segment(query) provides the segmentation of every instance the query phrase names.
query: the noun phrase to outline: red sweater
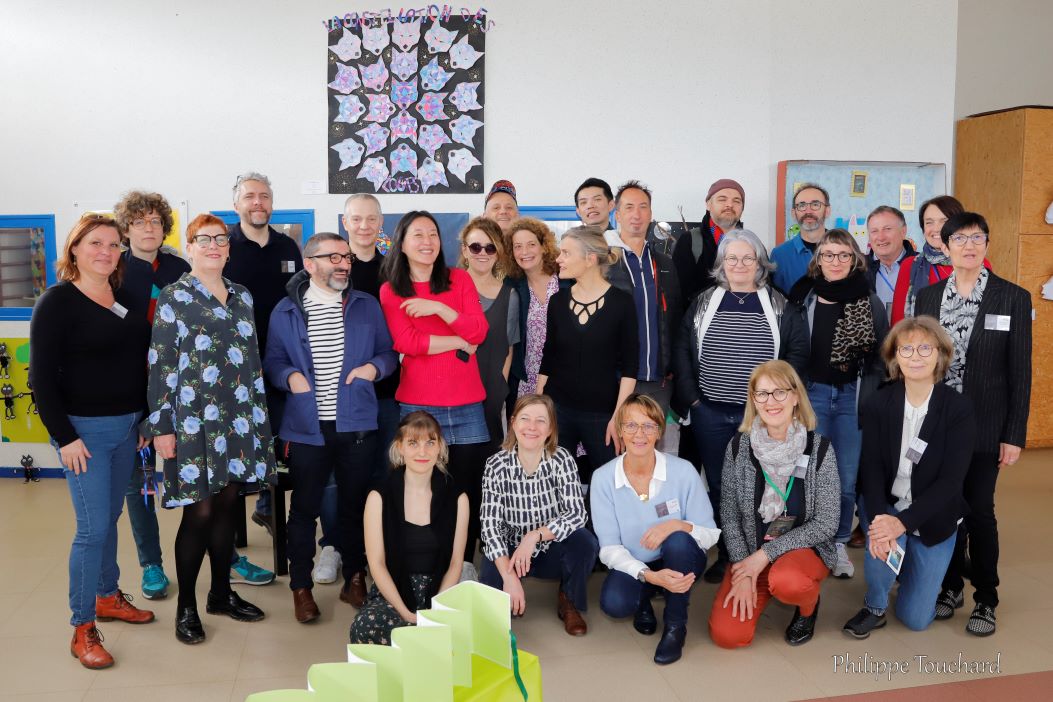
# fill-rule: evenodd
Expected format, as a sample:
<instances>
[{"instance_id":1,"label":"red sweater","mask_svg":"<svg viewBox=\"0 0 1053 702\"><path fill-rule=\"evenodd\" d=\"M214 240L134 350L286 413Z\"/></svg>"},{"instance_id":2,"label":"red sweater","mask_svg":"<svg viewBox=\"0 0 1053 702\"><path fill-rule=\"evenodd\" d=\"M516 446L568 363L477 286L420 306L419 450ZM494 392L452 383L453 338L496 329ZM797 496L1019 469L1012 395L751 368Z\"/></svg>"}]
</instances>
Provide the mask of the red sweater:
<instances>
[{"instance_id":1,"label":"red sweater","mask_svg":"<svg viewBox=\"0 0 1053 702\"><path fill-rule=\"evenodd\" d=\"M394 349L403 356L399 386L395 396L398 401L410 404L451 407L471 404L485 400L485 392L480 376L476 355L472 354L467 362L457 359L456 351L428 354L431 336L458 336L473 344L480 344L486 337L488 325L479 301L478 293L468 273L460 269L450 269L451 289L437 295L431 293L427 282L413 283L417 297L442 302L459 313L453 324L447 324L438 315L410 318L400 306L407 299L396 295L388 282L380 288L380 301L393 341Z\"/></svg>"}]
</instances>

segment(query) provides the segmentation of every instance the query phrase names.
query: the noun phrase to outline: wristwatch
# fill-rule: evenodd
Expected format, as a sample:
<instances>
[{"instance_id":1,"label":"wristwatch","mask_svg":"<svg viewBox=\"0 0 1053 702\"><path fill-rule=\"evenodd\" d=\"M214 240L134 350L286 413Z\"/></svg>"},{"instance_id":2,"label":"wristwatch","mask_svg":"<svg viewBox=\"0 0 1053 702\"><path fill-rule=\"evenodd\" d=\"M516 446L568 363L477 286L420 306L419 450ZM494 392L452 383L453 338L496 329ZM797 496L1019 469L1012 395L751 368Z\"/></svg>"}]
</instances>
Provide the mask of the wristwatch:
<instances>
[{"instance_id":1,"label":"wristwatch","mask_svg":"<svg viewBox=\"0 0 1053 702\"><path fill-rule=\"evenodd\" d=\"M646 567L638 571L637 578L641 583L646 583L645 573L651 569Z\"/></svg>"}]
</instances>

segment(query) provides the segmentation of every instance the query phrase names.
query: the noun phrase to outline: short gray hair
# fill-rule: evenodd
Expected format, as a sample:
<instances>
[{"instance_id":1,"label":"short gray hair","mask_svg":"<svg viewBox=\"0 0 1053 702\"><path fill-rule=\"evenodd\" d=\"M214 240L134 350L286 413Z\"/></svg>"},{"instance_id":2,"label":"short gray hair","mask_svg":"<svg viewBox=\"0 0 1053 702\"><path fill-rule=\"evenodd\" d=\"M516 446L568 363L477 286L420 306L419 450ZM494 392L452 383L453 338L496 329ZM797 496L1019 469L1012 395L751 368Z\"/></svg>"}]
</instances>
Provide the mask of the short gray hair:
<instances>
[{"instance_id":1,"label":"short gray hair","mask_svg":"<svg viewBox=\"0 0 1053 702\"><path fill-rule=\"evenodd\" d=\"M728 246L733 242L740 241L748 243L752 248L757 259L757 268L755 276L755 283L758 288L766 286L771 272L777 268L770 260L765 246L756 234L749 230L743 229L734 229L724 234L721 238L717 251L715 263L710 273L720 287L728 289L729 283L724 268L724 260Z\"/></svg>"},{"instance_id":2,"label":"short gray hair","mask_svg":"<svg viewBox=\"0 0 1053 702\"><path fill-rule=\"evenodd\" d=\"M346 212L347 208L352 202L361 201L368 201L373 203L376 207L378 211L382 213L382 208L379 199L372 194L366 193L356 193L349 196L345 201L343 210Z\"/></svg>"},{"instance_id":3,"label":"short gray hair","mask_svg":"<svg viewBox=\"0 0 1053 702\"><path fill-rule=\"evenodd\" d=\"M311 236L304 245L303 256L305 259L315 255L323 242L328 241L338 241L346 243L346 240L338 234L330 232L320 232Z\"/></svg>"},{"instance_id":4,"label":"short gray hair","mask_svg":"<svg viewBox=\"0 0 1053 702\"><path fill-rule=\"evenodd\" d=\"M233 191L234 202L238 201L239 192L242 184L246 181L256 181L265 184L273 196L273 189L270 181L268 177L258 172L252 171L247 172L238 176Z\"/></svg>"}]
</instances>

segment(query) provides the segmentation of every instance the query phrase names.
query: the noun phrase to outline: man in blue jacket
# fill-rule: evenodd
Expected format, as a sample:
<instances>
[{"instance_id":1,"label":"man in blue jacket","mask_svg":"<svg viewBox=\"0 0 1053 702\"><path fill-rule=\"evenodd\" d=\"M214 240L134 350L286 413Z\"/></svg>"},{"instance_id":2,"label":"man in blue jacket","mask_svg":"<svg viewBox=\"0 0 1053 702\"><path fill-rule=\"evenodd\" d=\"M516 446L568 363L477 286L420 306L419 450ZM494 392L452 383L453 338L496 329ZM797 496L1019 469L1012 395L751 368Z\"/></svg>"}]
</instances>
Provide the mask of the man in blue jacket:
<instances>
[{"instance_id":1,"label":"man in blue jacket","mask_svg":"<svg viewBox=\"0 0 1053 702\"><path fill-rule=\"evenodd\" d=\"M288 460L293 488L288 525L288 551L295 618L303 624L317 619L320 613L311 593L316 525L324 491L332 474L337 484L339 532L336 545L342 556L344 583L339 599L360 608L366 600L363 510L372 475L377 438L377 401L373 383L396 370L397 359L379 303L369 295L349 288L352 254L348 243L335 233L319 233L310 238L304 248L304 270L294 275L287 286L288 295L277 304L271 314L264 365L265 375L274 388L288 393L278 435L287 442Z\"/></svg>"}]
</instances>

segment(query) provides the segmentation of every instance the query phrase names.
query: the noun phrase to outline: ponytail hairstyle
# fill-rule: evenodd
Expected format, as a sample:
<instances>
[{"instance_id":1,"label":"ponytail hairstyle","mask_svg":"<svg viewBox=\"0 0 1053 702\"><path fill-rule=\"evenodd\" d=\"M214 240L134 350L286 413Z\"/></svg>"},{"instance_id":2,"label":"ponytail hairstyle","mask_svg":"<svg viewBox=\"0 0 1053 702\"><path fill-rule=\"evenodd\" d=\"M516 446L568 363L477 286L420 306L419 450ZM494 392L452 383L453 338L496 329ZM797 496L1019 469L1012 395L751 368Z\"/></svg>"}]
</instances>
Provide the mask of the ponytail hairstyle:
<instances>
[{"instance_id":1,"label":"ponytail hairstyle","mask_svg":"<svg viewBox=\"0 0 1053 702\"><path fill-rule=\"evenodd\" d=\"M605 280L608 276L609 267L619 260L620 253L616 247L610 247L602 234L597 232L594 228L586 226L578 226L569 229L564 233L562 239L568 239L576 241L581 245L585 255L595 255L600 272Z\"/></svg>"}]
</instances>

